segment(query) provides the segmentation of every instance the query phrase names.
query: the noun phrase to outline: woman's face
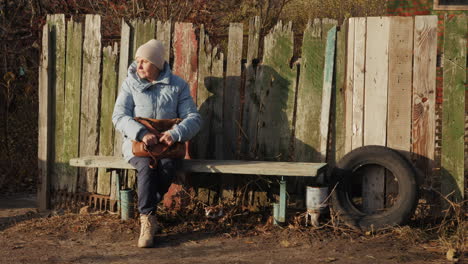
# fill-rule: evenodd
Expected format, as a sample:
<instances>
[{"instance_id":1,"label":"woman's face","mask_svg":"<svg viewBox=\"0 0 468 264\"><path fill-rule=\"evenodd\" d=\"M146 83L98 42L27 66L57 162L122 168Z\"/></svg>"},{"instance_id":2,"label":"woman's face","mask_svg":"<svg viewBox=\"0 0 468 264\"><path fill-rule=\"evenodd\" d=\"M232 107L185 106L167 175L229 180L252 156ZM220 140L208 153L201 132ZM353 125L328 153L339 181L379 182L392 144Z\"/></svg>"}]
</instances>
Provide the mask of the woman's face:
<instances>
[{"instance_id":1,"label":"woman's face","mask_svg":"<svg viewBox=\"0 0 468 264\"><path fill-rule=\"evenodd\" d=\"M143 58L138 58L136 59L137 65L137 72L139 77L143 79L146 79L151 82L157 79L159 75L159 71L157 67L147 60Z\"/></svg>"}]
</instances>

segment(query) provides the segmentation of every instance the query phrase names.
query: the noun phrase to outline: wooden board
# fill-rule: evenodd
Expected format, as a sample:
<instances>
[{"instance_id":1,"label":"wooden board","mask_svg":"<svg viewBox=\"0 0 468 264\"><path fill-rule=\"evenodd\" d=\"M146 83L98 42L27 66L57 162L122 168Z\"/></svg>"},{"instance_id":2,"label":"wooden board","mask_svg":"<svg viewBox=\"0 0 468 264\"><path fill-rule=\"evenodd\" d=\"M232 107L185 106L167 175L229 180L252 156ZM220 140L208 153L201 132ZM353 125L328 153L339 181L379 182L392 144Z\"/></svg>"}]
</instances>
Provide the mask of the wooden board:
<instances>
[{"instance_id":1,"label":"wooden board","mask_svg":"<svg viewBox=\"0 0 468 264\"><path fill-rule=\"evenodd\" d=\"M286 160L290 159L291 154L289 150L293 127L292 126L296 89L296 82L297 72L295 68L291 69L289 63L293 55L293 39L292 24L283 25L280 21L264 39L264 48L263 65L261 66L260 81L262 86L262 90L260 100L260 112L258 133L259 153L259 158L267 160ZM275 141L275 145L270 143Z\"/></svg>"},{"instance_id":2,"label":"wooden board","mask_svg":"<svg viewBox=\"0 0 468 264\"><path fill-rule=\"evenodd\" d=\"M413 17L390 17L390 32L389 53L388 93L388 106L387 139L387 146L400 151L404 155L410 159L409 153L411 148L411 112L412 66L413 38Z\"/></svg>"},{"instance_id":3,"label":"wooden board","mask_svg":"<svg viewBox=\"0 0 468 264\"><path fill-rule=\"evenodd\" d=\"M366 55L364 105L364 145L386 145L387 112L388 90L388 49L390 25L390 21L388 17L367 17ZM385 170L381 167L370 170L364 177L362 189L363 201L363 210L369 213L373 213L384 207Z\"/></svg>"},{"instance_id":4,"label":"wooden board","mask_svg":"<svg viewBox=\"0 0 468 264\"><path fill-rule=\"evenodd\" d=\"M224 146L223 123L223 111L224 89L224 80L223 76L224 72L224 54L219 51L217 47L214 47L212 52L211 65L211 78L209 82L209 86L213 94L213 104L212 102L213 113L211 123L212 135L214 143L214 157L217 159L224 159Z\"/></svg>"},{"instance_id":5,"label":"wooden board","mask_svg":"<svg viewBox=\"0 0 468 264\"><path fill-rule=\"evenodd\" d=\"M353 96L352 103L353 101L352 132L351 149L355 149L364 145L363 135L364 123L364 95L365 73L366 45L366 18L356 18L354 26L355 27L354 42L353 81Z\"/></svg>"},{"instance_id":6,"label":"wooden board","mask_svg":"<svg viewBox=\"0 0 468 264\"><path fill-rule=\"evenodd\" d=\"M242 49L243 43L243 23L230 23L229 32L226 72L225 87L224 121L224 126L225 158L232 159L238 156L238 139L241 121L240 118L241 111L240 106L241 72Z\"/></svg>"},{"instance_id":7,"label":"wooden board","mask_svg":"<svg viewBox=\"0 0 468 264\"><path fill-rule=\"evenodd\" d=\"M114 47L108 46L103 49L102 85L101 96L100 127L99 150L99 155L105 155L103 156L113 155L114 151L114 128L112 122L112 115L116 98L117 90L117 60L118 48L117 43L114 43ZM97 187L97 194L109 195L111 187L111 175L103 169L98 170Z\"/></svg>"},{"instance_id":8,"label":"wooden board","mask_svg":"<svg viewBox=\"0 0 468 264\"><path fill-rule=\"evenodd\" d=\"M413 37L413 26L414 22L412 17L390 17L390 31L389 54L388 93L387 136L387 146L398 151L407 158L410 159L411 143L411 113L412 73ZM392 205L394 197L398 197L398 183L390 172L387 171L385 178L385 204L387 208Z\"/></svg>"},{"instance_id":9,"label":"wooden board","mask_svg":"<svg viewBox=\"0 0 468 264\"><path fill-rule=\"evenodd\" d=\"M313 23L310 19L303 35L301 62L301 66L297 96L297 109L295 129L295 161L321 161L320 150L320 126L319 128L322 102L323 76L324 62L325 44L321 37L322 35L321 20L315 19Z\"/></svg>"},{"instance_id":10,"label":"wooden board","mask_svg":"<svg viewBox=\"0 0 468 264\"><path fill-rule=\"evenodd\" d=\"M125 79L126 79L129 65L132 61L130 53L130 26L122 19L121 35L120 46L119 63L118 78L118 82L117 84L119 91ZM114 144L114 154L112 155L118 156L122 156L122 144L123 136L117 131L115 131Z\"/></svg>"},{"instance_id":11,"label":"wooden board","mask_svg":"<svg viewBox=\"0 0 468 264\"><path fill-rule=\"evenodd\" d=\"M101 17L98 15L86 15L85 22L85 30L83 48L83 63L82 84L81 105L80 128L80 156L95 155L98 149L98 123L99 87L101 56L101 36L100 32L101 26ZM79 177L79 185L81 191L96 192L96 169L81 169Z\"/></svg>"},{"instance_id":12,"label":"wooden board","mask_svg":"<svg viewBox=\"0 0 468 264\"><path fill-rule=\"evenodd\" d=\"M443 77L444 83L442 111L442 125L441 174L441 191L443 195L448 195L452 193L451 199L461 202L464 196L464 144L465 122L465 97L467 50L467 17L463 14L451 17L445 16L444 55L444 64Z\"/></svg>"},{"instance_id":13,"label":"wooden board","mask_svg":"<svg viewBox=\"0 0 468 264\"><path fill-rule=\"evenodd\" d=\"M293 176L314 177L328 165L324 163L283 162L253 161L230 160L182 160L182 169L189 172L210 173L240 174L257 175L272 175ZM134 169L131 165L122 158L110 156L89 156L72 159L70 161L70 166L105 168L128 169Z\"/></svg>"},{"instance_id":14,"label":"wooden board","mask_svg":"<svg viewBox=\"0 0 468 264\"><path fill-rule=\"evenodd\" d=\"M334 129L332 135L333 144L332 145L332 153L328 153L329 158L326 161L332 166L342 158L346 154L345 150L346 130L346 114L345 107L346 75L345 77L346 69L346 43L347 23L343 22L339 29L337 36L335 70L334 105L333 109L334 121Z\"/></svg>"},{"instance_id":15,"label":"wooden board","mask_svg":"<svg viewBox=\"0 0 468 264\"><path fill-rule=\"evenodd\" d=\"M325 53L325 58L323 78L322 103L320 121L320 148L319 150L321 158L320 162L325 162L327 153L330 112L332 92L332 84L334 68L335 51L336 39L336 26L335 26L329 30L327 34L327 39Z\"/></svg>"},{"instance_id":16,"label":"wooden board","mask_svg":"<svg viewBox=\"0 0 468 264\"><path fill-rule=\"evenodd\" d=\"M259 86L255 86L258 60L258 54L260 35L260 17L256 16L249 20L249 26L247 52L247 60L245 68L245 81L244 102L242 124L242 130L246 135L245 137L241 137L241 158L254 158L255 155L259 107L258 100L260 93L255 88Z\"/></svg>"},{"instance_id":17,"label":"wooden board","mask_svg":"<svg viewBox=\"0 0 468 264\"><path fill-rule=\"evenodd\" d=\"M352 149L353 127L353 101L354 67L354 56L355 30L355 26L356 18L350 18L348 21L347 39L346 64L346 79L345 102L345 140L345 153L349 153Z\"/></svg>"},{"instance_id":18,"label":"wooden board","mask_svg":"<svg viewBox=\"0 0 468 264\"><path fill-rule=\"evenodd\" d=\"M40 57L38 98L39 108L38 131L38 170L37 195L37 205L40 212L50 208L49 192L50 188L49 183L50 183L49 174L51 170L50 165L50 161L51 157L50 153L51 143L51 133L52 131L50 125L52 117L52 105L49 75L50 56L49 50L51 46L49 40L49 25L47 24L43 26L42 35L42 48Z\"/></svg>"},{"instance_id":19,"label":"wooden board","mask_svg":"<svg viewBox=\"0 0 468 264\"><path fill-rule=\"evenodd\" d=\"M204 26L201 24L200 31L198 61L198 79L197 100L198 110L203 121L200 131L191 141L191 148L192 158L202 159L205 158L213 158L214 151L210 151L210 147L213 145L210 137L211 131L211 124L213 113L213 108L212 104L213 94L210 90L211 69L212 57L212 47L208 35L205 34ZM216 192L212 186L216 184L206 175L201 175L196 178L195 186L197 187L197 198L202 202L206 204L212 204Z\"/></svg>"},{"instance_id":20,"label":"wooden board","mask_svg":"<svg viewBox=\"0 0 468 264\"><path fill-rule=\"evenodd\" d=\"M437 41L437 16L415 16L414 35L413 82L412 105L412 147L413 159L417 167L425 176L430 178L433 174L434 162L435 134L435 119L436 79Z\"/></svg>"},{"instance_id":21,"label":"wooden board","mask_svg":"<svg viewBox=\"0 0 468 264\"><path fill-rule=\"evenodd\" d=\"M82 24L71 20L67 24L66 70L64 106L64 138L61 144L63 159L62 170L60 184L60 189L64 189L70 192L75 192L77 187L78 173L77 168L70 167L68 164L70 158L78 157L79 153L79 135L80 113L81 72L82 68Z\"/></svg>"},{"instance_id":22,"label":"wooden board","mask_svg":"<svg viewBox=\"0 0 468 264\"><path fill-rule=\"evenodd\" d=\"M209 83L211 78L212 48L208 35L205 34L204 26L202 24L200 30L198 61L198 79L197 102L198 110L203 120L202 127L196 137L191 141L192 153L194 158L209 158L207 155L211 157L214 153L209 151L211 141L210 138L211 123L213 112L212 100L209 99L214 95L210 90Z\"/></svg>"},{"instance_id":23,"label":"wooden board","mask_svg":"<svg viewBox=\"0 0 468 264\"><path fill-rule=\"evenodd\" d=\"M50 34L52 49L52 58L50 67L52 71L50 75L52 79L50 83L52 86L52 95L54 102L54 106L52 122L53 132L53 146L52 152L54 156L54 164L52 172L51 183L53 190L58 190L62 187L61 184L62 164L64 163L61 145L64 137L63 131L64 119L63 115L64 111L65 67L66 33L65 16L62 14L48 15L48 22L50 30Z\"/></svg>"},{"instance_id":24,"label":"wooden board","mask_svg":"<svg viewBox=\"0 0 468 264\"><path fill-rule=\"evenodd\" d=\"M155 38L156 30L156 23L154 19L146 19L144 20L140 19L136 19L131 22L132 25L134 30L133 46L132 53L131 52L132 56L133 59L137 49L143 44L149 41L150 40Z\"/></svg>"},{"instance_id":25,"label":"wooden board","mask_svg":"<svg viewBox=\"0 0 468 264\"><path fill-rule=\"evenodd\" d=\"M171 33L171 21L168 21L164 22L158 21L157 24L157 28L156 39L162 41L165 47L165 53L164 58L166 62L170 62Z\"/></svg>"},{"instance_id":26,"label":"wooden board","mask_svg":"<svg viewBox=\"0 0 468 264\"><path fill-rule=\"evenodd\" d=\"M195 34L195 30L191 23L178 23L180 22L174 24L174 36L173 45L174 59L173 72L177 75L184 79L189 85L191 91L191 95L196 103L197 89L198 61L197 55L198 43Z\"/></svg>"}]
</instances>

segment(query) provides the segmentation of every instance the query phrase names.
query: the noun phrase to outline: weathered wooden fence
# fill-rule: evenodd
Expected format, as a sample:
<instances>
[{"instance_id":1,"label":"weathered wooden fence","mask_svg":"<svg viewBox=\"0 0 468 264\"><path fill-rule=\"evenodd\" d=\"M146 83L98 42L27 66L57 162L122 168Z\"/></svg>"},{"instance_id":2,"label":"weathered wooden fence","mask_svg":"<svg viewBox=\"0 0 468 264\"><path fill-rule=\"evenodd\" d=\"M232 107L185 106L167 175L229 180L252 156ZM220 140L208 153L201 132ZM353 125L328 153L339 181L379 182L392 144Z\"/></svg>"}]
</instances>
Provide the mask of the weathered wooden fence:
<instances>
[{"instance_id":1,"label":"weathered wooden fence","mask_svg":"<svg viewBox=\"0 0 468 264\"><path fill-rule=\"evenodd\" d=\"M412 159L428 179L436 177L444 194L454 191L457 198L464 195L465 88L466 76L466 16L446 17L443 59L444 75L444 98L441 116L437 117L435 95L437 51L437 16L351 18L338 28L336 21L327 19L310 21L303 33L300 59L293 62L294 41L291 23L278 23L265 37L260 37L260 18L252 18L246 31L241 23L230 23L227 54L212 45L202 24L197 32L191 23L177 23L135 20L129 23L122 21L120 48L116 44L101 48L100 15L86 15L85 26L72 20L66 21L64 15L50 15L44 27L40 77L39 157L40 180L39 193L40 201L46 201L47 192L86 192L112 196L115 192L115 175L111 176L105 171L73 168L67 165L69 158L90 155L120 155L121 136L112 129L111 116L114 102L137 47L152 38L161 39L169 47L165 55L167 62L171 58L173 71L190 83L192 97L197 104L204 121L202 131L191 143L191 157L196 158L276 160L289 161L325 161L333 163L351 150L364 145L385 145L399 150ZM382 172L370 177L364 182L366 192L378 207L382 203L384 191L392 188ZM135 173L129 172L126 179L127 186L134 187ZM441 164L439 169L435 162L437 146L440 146ZM222 178L225 186L235 183L233 178ZM441 120L441 130L436 130L437 120ZM225 192L221 195L232 197L232 192ZM441 173L433 174L437 167ZM263 50L258 49L263 40Z\"/></svg>"}]
</instances>

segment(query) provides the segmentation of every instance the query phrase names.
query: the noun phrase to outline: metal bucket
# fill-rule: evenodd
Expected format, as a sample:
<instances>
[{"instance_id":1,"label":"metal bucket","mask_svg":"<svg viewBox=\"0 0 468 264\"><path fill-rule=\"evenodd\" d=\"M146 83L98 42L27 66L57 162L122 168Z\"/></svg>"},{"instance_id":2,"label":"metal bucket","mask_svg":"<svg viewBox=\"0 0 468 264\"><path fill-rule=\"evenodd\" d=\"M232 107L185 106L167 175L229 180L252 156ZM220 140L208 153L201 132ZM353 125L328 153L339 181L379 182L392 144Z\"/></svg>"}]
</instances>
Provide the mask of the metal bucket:
<instances>
[{"instance_id":1,"label":"metal bucket","mask_svg":"<svg viewBox=\"0 0 468 264\"><path fill-rule=\"evenodd\" d=\"M307 186L306 189L306 204L308 211L320 212L324 210L327 206L327 201L326 201L328 194L328 187L319 187Z\"/></svg>"},{"instance_id":2,"label":"metal bucket","mask_svg":"<svg viewBox=\"0 0 468 264\"><path fill-rule=\"evenodd\" d=\"M133 190L120 190L120 195L121 215L121 219L124 220L128 220L134 218L134 207Z\"/></svg>"}]
</instances>

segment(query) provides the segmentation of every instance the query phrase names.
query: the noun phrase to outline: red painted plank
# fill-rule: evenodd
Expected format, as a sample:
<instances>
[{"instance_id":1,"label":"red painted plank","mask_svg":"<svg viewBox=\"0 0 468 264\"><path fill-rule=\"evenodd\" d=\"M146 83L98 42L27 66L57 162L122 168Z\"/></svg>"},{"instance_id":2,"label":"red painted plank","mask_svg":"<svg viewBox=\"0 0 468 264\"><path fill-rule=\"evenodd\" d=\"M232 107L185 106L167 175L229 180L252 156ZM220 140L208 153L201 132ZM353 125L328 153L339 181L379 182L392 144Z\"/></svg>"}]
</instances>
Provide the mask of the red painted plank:
<instances>
[{"instance_id":1,"label":"red painted plank","mask_svg":"<svg viewBox=\"0 0 468 264\"><path fill-rule=\"evenodd\" d=\"M198 44L195 33L195 29L193 28L192 23L175 23L174 32L174 40L173 44L174 54L174 65L173 69L174 73L182 78L187 81L190 87L192 97L196 103L197 88L198 62L198 58L197 54Z\"/></svg>"}]
</instances>

